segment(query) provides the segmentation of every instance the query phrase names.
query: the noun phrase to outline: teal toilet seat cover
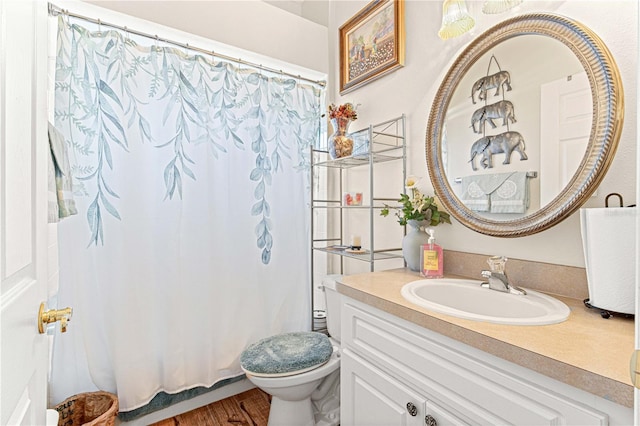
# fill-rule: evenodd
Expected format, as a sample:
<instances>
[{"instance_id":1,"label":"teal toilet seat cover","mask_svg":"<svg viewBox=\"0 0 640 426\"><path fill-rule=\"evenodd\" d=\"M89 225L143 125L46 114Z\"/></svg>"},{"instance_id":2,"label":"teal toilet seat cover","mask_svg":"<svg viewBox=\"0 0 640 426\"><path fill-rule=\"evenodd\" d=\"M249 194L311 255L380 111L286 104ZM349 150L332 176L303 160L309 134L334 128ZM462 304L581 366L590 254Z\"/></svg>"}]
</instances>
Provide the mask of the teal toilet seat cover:
<instances>
[{"instance_id":1,"label":"teal toilet seat cover","mask_svg":"<svg viewBox=\"0 0 640 426\"><path fill-rule=\"evenodd\" d=\"M332 344L326 335L316 332L291 332L276 335L261 340L251 345L241 353L240 362L241 366L247 373L259 376L284 376L317 368L328 361L333 351Z\"/></svg>"}]
</instances>

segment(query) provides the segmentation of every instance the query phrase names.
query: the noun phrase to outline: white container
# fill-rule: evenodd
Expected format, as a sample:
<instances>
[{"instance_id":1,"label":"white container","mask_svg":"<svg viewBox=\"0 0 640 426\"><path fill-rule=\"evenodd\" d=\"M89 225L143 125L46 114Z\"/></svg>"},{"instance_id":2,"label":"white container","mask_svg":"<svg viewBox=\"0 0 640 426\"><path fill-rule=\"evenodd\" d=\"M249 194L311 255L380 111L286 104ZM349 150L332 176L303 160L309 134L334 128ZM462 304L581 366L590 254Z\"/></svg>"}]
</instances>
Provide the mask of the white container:
<instances>
[{"instance_id":1,"label":"white container","mask_svg":"<svg viewBox=\"0 0 640 426\"><path fill-rule=\"evenodd\" d=\"M352 133L351 136L354 142L354 144L351 156L357 158L361 158L369 156L370 150L370 146L369 135L368 131L359 131L361 132Z\"/></svg>"},{"instance_id":2,"label":"white container","mask_svg":"<svg viewBox=\"0 0 640 426\"><path fill-rule=\"evenodd\" d=\"M341 342L341 303L342 297L336 288L336 280L342 279L342 275L335 274L331 275L327 275L322 281L323 286L325 293L327 320L327 328L330 336L338 342Z\"/></svg>"},{"instance_id":3,"label":"white container","mask_svg":"<svg viewBox=\"0 0 640 426\"><path fill-rule=\"evenodd\" d=\"M637 208L584 208L580 210L581 228L589 293L589 303L592 307L613 313L634 314L635 310L635 276L637 257L635 244Z\"/></svg>"},{"instance_id":4,"label":"white container","mask_svg":"<svg viewBox=\"0 0 640 426\"><path fill-rule=\"evenodd\" d=\"M58 425L59 415L58 411L54 409L47 409L46 412L46 426L56 426Z\"/></svg>"}]
</instances>

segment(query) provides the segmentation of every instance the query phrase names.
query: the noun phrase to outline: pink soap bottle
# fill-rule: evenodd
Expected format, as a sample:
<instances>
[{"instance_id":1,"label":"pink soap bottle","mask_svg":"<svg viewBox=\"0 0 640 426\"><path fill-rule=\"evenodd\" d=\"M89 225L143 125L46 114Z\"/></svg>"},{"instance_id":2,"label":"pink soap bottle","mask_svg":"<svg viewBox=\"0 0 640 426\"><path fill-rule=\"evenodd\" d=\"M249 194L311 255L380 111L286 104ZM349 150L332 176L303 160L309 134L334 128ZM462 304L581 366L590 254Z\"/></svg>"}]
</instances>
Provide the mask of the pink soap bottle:
<instances>
[{"instance_id":1,"label":"pink soap bottle","mask_svg":"<svg viewBox=\"0 0 640 426\"><path fill-rule=\"evenodd\" d=\"M420 259L421 257L421 275L427 278L443 278L443 252L442 247L436 244L434 235L435 231L432 229L428 229L429 236L428 243L421 246Z\"/></svg>"}]
</instances>

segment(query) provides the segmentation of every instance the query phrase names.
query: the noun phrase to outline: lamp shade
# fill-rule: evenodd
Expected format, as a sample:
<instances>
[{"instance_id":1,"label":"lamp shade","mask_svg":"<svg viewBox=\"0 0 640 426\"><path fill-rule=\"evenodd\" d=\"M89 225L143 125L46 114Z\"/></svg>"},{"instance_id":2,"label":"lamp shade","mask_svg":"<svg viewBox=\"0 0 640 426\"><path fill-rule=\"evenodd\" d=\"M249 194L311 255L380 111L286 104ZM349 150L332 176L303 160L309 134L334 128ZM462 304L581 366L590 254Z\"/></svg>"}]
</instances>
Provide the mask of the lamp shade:
<instances>
[{"instance_id":1,"label":"lamp shade","mask_svg":"<svg viewBox=\"0 0 640 426\"><path fill-rule=\"evenodd\" d=\"M444 40L458 36L470 30L475 24L474 19L469 15L466 4L464 0L443 0L443 12L442 25L438 33L439 37Z\"/></svg>"},{"instance_id":2,"label":"lamp shade","mask_svg":"<svg viewBox=\"0 0 640 426\"><path fill-rule=\"evenodd\" d=\"M504 12L522 3L523 0L486 0L483 5L482 12L486 14L496 14Z\"/></svg>"}]
</instances>

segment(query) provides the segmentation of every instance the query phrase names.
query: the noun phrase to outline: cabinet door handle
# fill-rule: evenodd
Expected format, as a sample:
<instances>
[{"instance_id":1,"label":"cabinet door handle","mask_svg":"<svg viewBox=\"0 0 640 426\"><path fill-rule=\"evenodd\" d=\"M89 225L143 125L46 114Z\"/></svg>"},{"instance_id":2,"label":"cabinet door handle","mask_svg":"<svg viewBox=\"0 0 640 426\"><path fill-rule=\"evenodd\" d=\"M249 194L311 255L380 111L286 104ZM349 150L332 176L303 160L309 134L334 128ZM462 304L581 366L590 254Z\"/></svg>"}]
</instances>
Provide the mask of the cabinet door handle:
<instances>
[{"instance_id":1,"label":"cabinet door handle","mask_svg":"<svg viewBox=\"0 0 640 426\"><path fill-rule=\"evenodd\" d=\"M425 418L425 422L426 426L437 426L437 422L435 418L430 415L426 415Z\"/></svg>"},{"instance_id":2,"label":"cabinet door handle","mask_svg":"<svg viewBox=\"0 0 640 426\"><path fill-rule=\"evenodd\" d=\"M416 416L418 411L416 406L413 403L409 402L406 405L408 413L412 416Z\"/></svg>"}]
</instances>

